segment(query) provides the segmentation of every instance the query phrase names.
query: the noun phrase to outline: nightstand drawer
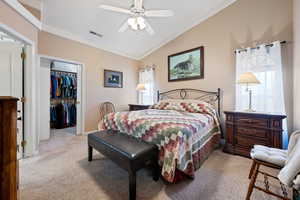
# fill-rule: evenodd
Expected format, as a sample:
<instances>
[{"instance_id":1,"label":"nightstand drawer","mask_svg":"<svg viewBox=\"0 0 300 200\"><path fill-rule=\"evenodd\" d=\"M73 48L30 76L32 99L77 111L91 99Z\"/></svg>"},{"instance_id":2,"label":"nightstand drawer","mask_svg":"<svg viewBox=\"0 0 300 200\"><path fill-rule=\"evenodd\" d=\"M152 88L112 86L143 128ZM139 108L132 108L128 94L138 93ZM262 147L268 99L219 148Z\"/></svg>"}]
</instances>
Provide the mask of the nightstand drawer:
<instances>
[{"instance_id":1,"label":"nightstand drawer","mask_svg":"<svg viewBox=\"0 0 300 200\"><path fill-rule=\"evenodd\" d=\"M269 120L264 118L256 118L252 117L252 118L244 116L238 116L236 119L236 123L242 126L242 125L254 127L269 127Z\"/></svg>"},{"instance_id":2,"label":"nightstand drawer","mask_svg":"<svg viewBox=\"0 0 300 200\"><path fill-rule=\"evenodd\" d=\"M252 148L255 144L259 145L263 145L267 146L269 145L267 140L263 139L259 139L259 140L255 138L245 137L240 136L236 136L235 141L235 145L240 146L247 148Z\"/></svg>"},{"instance_id":3,"label":"nightstand drawer","mask_svg":"<svg viewBox=\"0 0 300 200\"><path fill-rule=\"evenodd\" d=\"M237 135L243 136L247 136L263 138L267 139L269 134L268 135L269 131L267 130L262 129L258 129L250 128L251 129L244 127L237 127Z\"/></svg>"}]
</instances>

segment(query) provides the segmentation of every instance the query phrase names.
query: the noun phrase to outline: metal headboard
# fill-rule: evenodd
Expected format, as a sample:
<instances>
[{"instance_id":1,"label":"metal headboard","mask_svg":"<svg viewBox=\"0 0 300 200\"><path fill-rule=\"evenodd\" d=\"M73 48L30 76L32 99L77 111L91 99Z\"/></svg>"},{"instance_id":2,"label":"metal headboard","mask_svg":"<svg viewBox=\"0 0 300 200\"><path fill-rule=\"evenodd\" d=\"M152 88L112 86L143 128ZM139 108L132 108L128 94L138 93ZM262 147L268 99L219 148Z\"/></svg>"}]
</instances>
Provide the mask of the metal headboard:
<instances>
[{"instance_id":1,"label":"metal headboard","mask_svg":"<svg viewBox=\"0 0 300 200\"><path fill-rule=\"evenodd\" d=\"M195 89L191 89L185 88L183 89L176 89L164 92L157 92L157 100L159 101L165 99L187 99L202 100L207 102L213 105L217 106L217 108L219 116L221 115L220 102L220 95L221 91L219 87L216 92L201 90Z\"/></svg>"}]
</instances>

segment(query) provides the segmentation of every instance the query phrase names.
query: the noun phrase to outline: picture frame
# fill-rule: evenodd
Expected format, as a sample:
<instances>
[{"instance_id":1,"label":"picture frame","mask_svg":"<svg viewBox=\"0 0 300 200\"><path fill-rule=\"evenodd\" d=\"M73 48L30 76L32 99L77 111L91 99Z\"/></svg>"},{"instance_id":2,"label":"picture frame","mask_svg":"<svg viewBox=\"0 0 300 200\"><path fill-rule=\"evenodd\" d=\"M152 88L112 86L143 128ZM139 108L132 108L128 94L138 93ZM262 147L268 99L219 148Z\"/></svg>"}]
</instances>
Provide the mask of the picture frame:
<instances>
[{"instance_id":1,"label":"picture frame","mask_svg":"<svg viewBox=\"0 0 300 200\"><path fill-rule=\"evenodd\" d=\"M117 71L108 70L104 70L104 87L113 88L123 88L123 72Z\"/></svg>"},{"instance_id":2,"label":"picture frame","mask_svg":"<svg viewBox=\"0 0 300 200\"><path fill-rule=\"evenodd\" d=\"M203 79L204 77L204 47L202 46L200 47L199 47L188 50L174 54L168 56L168 82L181 81L199 79Z\"/></svg>"}]
</instances>

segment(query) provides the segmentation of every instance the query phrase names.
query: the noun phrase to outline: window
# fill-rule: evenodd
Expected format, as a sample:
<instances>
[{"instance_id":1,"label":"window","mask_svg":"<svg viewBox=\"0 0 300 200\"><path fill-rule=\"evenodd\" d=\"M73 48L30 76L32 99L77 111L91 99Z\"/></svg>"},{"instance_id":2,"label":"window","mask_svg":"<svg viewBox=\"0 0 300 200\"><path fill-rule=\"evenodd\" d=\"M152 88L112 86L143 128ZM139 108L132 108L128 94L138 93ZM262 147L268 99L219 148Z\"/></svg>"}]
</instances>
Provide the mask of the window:
<instances>
[{"instance_id":1,"label":"window","mask_svg":"<svg viewBox=\"0 0 300 200\"><path fill-rule=\"evenodd\" d=\"M139 71L139 84L144 84L145 88L145 90L141 91L139 91L139 104L150 105L152 105L154 102L154 68L147 68Z\"/></svg>"},{"instance_id":2,"label":"window","mask_svg":"<svg viewBox=\"0 0 300 200\"><path fill-rule=\"evenodd\" d=\"M282 59L281 46L280 42L274 42L273 45L262 45L257 48L253 49L248 48L248 49L240 51L238 49L236 52L236 79L238 80L241 74L248 72L252 72L257 78L260 82L260 84L253 86L249 86L252 91L252 102L254 110L258 112L274 113L286 115L284 97L282 63ZM248 97L249 93L245 90L246 86L236 84L236 110L245 110L249 102ZM283 135L283 143L285 149L287 145L287 122L285 119L283 123L283 128L285 131Z\"/></svg>"},{"instance_id":3,"label":"window","mask_svg":"<svg viewBox=\"0 0 300 200\"><path fill-rule=\"evenodd\" d=\"M262 45L258 47L260 48L252 49L248 48L247 51L237 51L236 57L236 78L238 79L240 75L246 72L252 72L257 78L261 83L257 85L249 86L252 91L252 97L253 107L255 111L262 112L270 112L274 113L285 114L284 94L283 87L282 61L281 52L281 47L280 42L276 42L271 46ZM246 110L248 103L248 92L245 90L246 86L236 84L236 110Z\"/></svg>"}]
</instances>

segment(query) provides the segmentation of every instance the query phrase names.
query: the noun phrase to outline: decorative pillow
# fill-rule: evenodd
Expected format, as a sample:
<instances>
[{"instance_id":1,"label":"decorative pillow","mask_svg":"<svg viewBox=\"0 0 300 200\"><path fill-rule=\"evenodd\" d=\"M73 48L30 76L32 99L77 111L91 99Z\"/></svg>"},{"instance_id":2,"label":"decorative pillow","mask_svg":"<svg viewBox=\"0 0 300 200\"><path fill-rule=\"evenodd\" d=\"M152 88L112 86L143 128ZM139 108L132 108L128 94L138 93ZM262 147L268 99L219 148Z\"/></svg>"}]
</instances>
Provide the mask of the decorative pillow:
<instances>
[{"instance_id":1,"label":"decorative pillow","mask_svg":"<svg viewBox=\"0 0 300 200\"><path fill-rule=\"evenodd\" d=\"M173 101L175 100L169 101L163 100L165 101L161 101L156 104L155 104L150 107L151 109L170 110L174 110L186 112L197 113L208 113L212 114L213 112L215 115L215 110L212 105L208 104L207 102L201 101L193 101L179 100Z\"/></svg>"},{"instance_id":2,"label":"decorative pillow","mask_svg":"<svg viewBox=\"0 0 300 200\"><path fill-rule=\"evenodd\" d=\"M203 104L207 104L205 105L210 106L215 109L216 109L216 101L208 101L204 100L190 99L164 99L160 101L159 102L159 103L163 102L174 103L189 103L200 104L198 103Z\"/></svg>"},{"instance_id":3,"label":"decorative pillow","mask_svg":"<svg viewBox=\"0 0 300 200\"><path fill-rule=\"evenodd\" d=\"M208 103L203 101L191 102L185 102L185 100L180 100L176 101L161 101L151 106L150 109L169 110L174 110L184 112L196 113L207 114L211 115L214 119L215 123L219 125L220 124L220 120L216 110L212 105Z\"/></svg>"}]
</instances>

